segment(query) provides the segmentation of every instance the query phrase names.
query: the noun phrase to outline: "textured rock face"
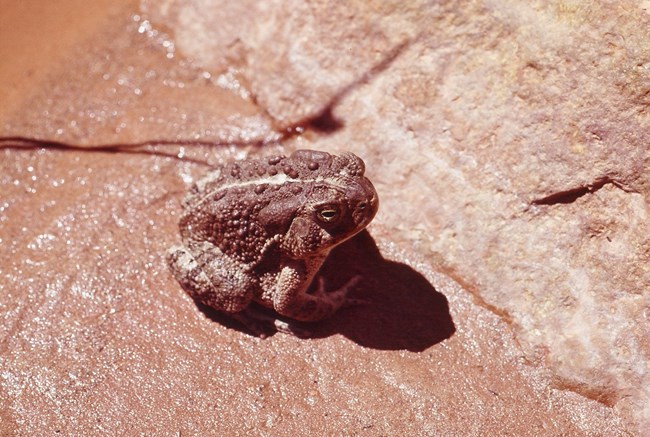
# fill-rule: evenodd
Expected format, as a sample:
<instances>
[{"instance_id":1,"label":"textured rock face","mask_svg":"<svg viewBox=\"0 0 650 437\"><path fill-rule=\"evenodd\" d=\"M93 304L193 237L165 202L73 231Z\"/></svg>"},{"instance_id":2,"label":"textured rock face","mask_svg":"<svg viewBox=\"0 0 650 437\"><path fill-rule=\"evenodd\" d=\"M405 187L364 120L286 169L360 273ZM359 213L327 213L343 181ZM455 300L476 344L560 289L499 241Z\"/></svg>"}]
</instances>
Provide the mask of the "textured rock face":
<instances>
[{"instance_id":1,"label":"textured rock face","mask_svg":"<svg viewBox=\"0 0 650 437\"><path fill-rule=\"evenodd\" d=\"M121 430L200 433L213 428L274 434L303 431L384 434L481 434L550 435L639 433L650 425L650 359L650 243L648 219L648 172L650 63L649 14L638 2L442 2L324 4L179 0L143 3L137 16L129 3L61 65L52 64L49 76L28 97L4 107L2 135L23 135L92 144L157 139L222 141L242 147L179 149L181 156L216 162L241 155L247 142L284 137L287 148L310 147L336 152L348 149L363 157L383 204L370 232L339 250L328 271L351 269L364 275L358 294L371 300L369 308L350 308L318 327L310 341L279 335L263 341L222 325L215 314L203 314L182 292L164 267L164 250L177 239L176 221L184 188L206 170L199 165L158 155L171 149L153 149L134 155L2 149L0 215L1 263L0 429L4 432ZM303 135L286 137L286 128L297 128Z\"/></svg>"},{"instance_id":2,"label":"textured rock face","mask_svg":"<svg viewBox=\"0 0 650 437\"><path fill-rule=\"evenodd\" d=\"M483 300L508 316L528 354L542 353L557 377L559 385L618 408L649 426L650 384L647 365L650 354L650 288L648 202L650 47L647 6L633 2L589 3L453 2L439 5L411 2L408 8L384 1L378 8L360 3L334 11L323 5L301 5L286 11L281 4L266 4L258 25L238 30L243 49L242 67L258 99L281 127L319 116L325 104L342 97L333 114L347 126L319 143L333 146L348 144L378 158L370 166L388 194L380 221L398 231L391 235L412 242L421 254L436 253L446 270L470 285ZM221 40L206 18L192 21L193 31ZM199 63L219 64L212 56L202 56L203 47L187 42L187 49ZM190 28L181 15L171 13L181 28ZM400 190L390 189L399 181Z\"/></svg>"}]
</instances>

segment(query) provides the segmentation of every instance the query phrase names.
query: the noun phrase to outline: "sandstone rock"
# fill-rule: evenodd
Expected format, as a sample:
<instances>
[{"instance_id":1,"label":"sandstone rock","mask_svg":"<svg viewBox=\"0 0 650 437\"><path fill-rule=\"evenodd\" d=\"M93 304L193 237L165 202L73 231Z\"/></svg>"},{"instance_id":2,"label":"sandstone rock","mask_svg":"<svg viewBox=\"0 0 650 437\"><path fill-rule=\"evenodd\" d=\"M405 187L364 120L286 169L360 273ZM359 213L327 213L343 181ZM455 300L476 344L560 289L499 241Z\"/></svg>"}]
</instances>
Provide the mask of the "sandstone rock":
<instances>
[{"instance_id":1,"label":"sandstone rock","mask_svg":"<svg viewBox=\"0 0 650 437\"><path fill-rule=\"evenodd\" d=\"M138 155L1 149L0 250L0 330L0 426L3 433L37 434L55 429L64 433L204 433L216 429L232 434L254 431L263 434L319 433L521 435L619 435L648 427L648 291L647 159L648 19L638 3L550 3L486 2L354 4L347 6L277 2L241 3L176 0L155 5L146 0L135 17L129 5L61 64L49 64L49 77L4 115L3 135L22 135L88 144L143 141L151 139L215 141L233 148L148 148ZM245 145L285 137L287 148L314 147L332 151L351 149L364 158L381 197L380 213L369 232L339 250L328 271L353 269L364 274L358 295L372 301L368 307L349 308L316 328L312 340L277 335L265 340L254 339L193 304L172 279L163 263L164 250L176 240L176 219L184 189L206 169L186 158L216 162L259 151ZM298 127L306 133L288 138L286 128ZM159 156L172 150L189 162Z\"/></svg>"},{"instance_id":2,"label":"sandstone rock","mask_svg":"<svg viewBox=\"0 0 650 437\"><path fill-rule=\"evenodd\" d=\"M469 284L483 300L513 321L527 355L542 353L555 374L559 385L615 407L643 427L650 427L650 379L648 375L650 286L647 165L649 158L648 91L650 87L650 50L648 8L633 1L594 5L590 2L522 4L518 2L453 2L438 6L412 1L407 8L385 1L380 8L360 4L334 11L314 5L283 9L281 5L268 6L257 19L263 24L239 31L246 50L244 73L254 86L258 101L283 125L293 125L318 116L319 102L334 103L334 116L347 127L317 144L336 149L350 145L369 157L374 178L388 195L380 222L400 229L391 237L414 243L421 254L436 253L447 271ZM383 53L386 71L373 71ZM191 51L198 62L205 62L200 50ZM407 43L398 53L390 51L402 41ZM200 30L214 33L208 24ZM181 19L178 28L188 28ZM300 97L307 93L311 103Z\"/></svg>"}]
</instances>

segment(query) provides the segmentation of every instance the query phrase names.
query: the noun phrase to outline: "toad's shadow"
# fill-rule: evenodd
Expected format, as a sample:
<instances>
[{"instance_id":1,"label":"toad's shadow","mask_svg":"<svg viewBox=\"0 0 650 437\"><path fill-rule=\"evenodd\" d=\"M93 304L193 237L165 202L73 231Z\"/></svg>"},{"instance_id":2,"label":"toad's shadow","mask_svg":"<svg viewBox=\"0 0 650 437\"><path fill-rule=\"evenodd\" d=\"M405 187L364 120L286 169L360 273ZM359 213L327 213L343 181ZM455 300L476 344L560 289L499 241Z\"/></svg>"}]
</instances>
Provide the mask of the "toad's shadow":
<instances>
[{"instance_id":1,"label":"toad's shadow","mask_svg":"<svg viewBox=\"0 0 650 437\"><path fill-rule=\"evenodd\" d=\"M308 331L311 338L322 338L338 333L365 347L383 350L400 350L421 351L450 337L456 330L450 314L447 299L440 293L420 274L405 264L389 261L382 257L372 237L365 231L333 250L320 272L324 277L327 289L335 289L358 274L361 279L349 296L368 302L363 304L340 309L334 316L324 321L314 323L294 324L299 328ZM217 312L200 305L201 310L209 317L233 328L242 328Z\"/></svg>"},{"instance_id":2,"label":"toad's shadow","mask_svg":"<svg viewBox=\"0 0 650 437\"><path fill-rule=\"evenodd\" d=\"M321 337L339 333L349 338L362 346L385 350L401 350L421 351L450 337L455 331L446 297L440 293L419 273L407 265L386 260L381 255L374 241L368 232L364 232L338 247L332 252L322 270L329 288L345 282L354 275L361 275L361 280L349 296L369 301L367 305L363 305L343 308L331 318L314 325L313 337Z\"/></svg>"}]
</instances>

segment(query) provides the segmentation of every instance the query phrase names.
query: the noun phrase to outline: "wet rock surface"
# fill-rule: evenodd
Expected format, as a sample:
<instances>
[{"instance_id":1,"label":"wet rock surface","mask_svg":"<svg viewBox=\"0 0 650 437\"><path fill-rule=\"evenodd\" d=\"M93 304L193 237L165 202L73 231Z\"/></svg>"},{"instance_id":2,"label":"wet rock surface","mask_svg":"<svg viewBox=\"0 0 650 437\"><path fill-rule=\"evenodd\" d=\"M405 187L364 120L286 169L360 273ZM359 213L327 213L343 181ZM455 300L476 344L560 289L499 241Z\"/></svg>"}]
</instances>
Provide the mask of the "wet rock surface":
<instances>
[{"instance_id":1,"label":"wet rock surface","mask_svg":"<svg viewBox=\"0 0 650 437\"><path fill-rule=\"evenodd\" d=\"M466 2L330 6L265 2L178 1L113 4L91 29L79 27L78 42L43 60L22 60L37 80L17 79L15 70L0 71L23 92L7 93L0 134L90 145L164 140L176 144L108 152L0 147L0 251L0 431L9 434L125 432L200 434L217 430L231 434L291 435L295 433L501 435L617 435L642 432L648 426L649 246L647 217L648 103L650 44L644 30L649 18L642 4ZM251 154L263 154L306 147L334 152L351 150L362 157L383 203L369 230L336 250L324 269L331 284L359 273L363 278L354 294L369 304L343 309L330 320L311 326L308 339L279 334L261 340L188 299L167 270L163 254L179 238L176 224L184 191L213 164ZM60 24L83 20L73 14Z\"/></svg>"}]
</instances>

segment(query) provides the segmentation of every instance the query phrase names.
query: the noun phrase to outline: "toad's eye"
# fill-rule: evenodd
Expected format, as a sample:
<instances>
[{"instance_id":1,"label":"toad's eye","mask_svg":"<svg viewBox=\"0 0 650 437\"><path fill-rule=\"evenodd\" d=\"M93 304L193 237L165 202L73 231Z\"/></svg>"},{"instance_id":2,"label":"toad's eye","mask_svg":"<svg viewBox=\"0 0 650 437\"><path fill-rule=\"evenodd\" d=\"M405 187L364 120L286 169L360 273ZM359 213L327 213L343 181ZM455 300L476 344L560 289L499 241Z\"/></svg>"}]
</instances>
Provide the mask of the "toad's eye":
<instances>
[{"instance_id":1,"label":"toad's eye","mask_svg":"<svg viewBox=\"0 0 650 437\"><path fill-rule=\"evenodd\" d=\"M317 211L317 216L320 221L327 223L331 223L337 221L340 215L340 212L338 208L333 206L327 206L322 208Z\"/></svg>"}]
</instances>

